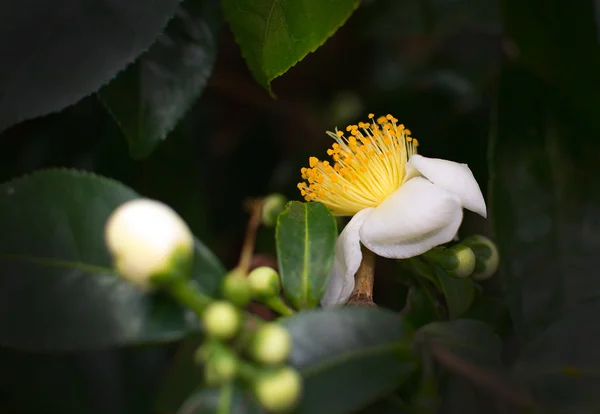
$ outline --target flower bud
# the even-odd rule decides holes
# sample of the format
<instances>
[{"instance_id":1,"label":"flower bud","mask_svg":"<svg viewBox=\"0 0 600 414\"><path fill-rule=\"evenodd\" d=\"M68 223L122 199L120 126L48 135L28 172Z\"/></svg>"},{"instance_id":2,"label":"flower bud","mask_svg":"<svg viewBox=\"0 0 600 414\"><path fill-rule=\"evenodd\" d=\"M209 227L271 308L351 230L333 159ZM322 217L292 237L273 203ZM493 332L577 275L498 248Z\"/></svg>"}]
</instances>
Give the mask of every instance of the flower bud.
<instances>
[{"instance_id":1,"label":"flower bud","mask_svg":"<svg viewBox=\"0 0 600 414\"><path fill-rule=\"evenodd\" d=\"M264 299L279 295L281 290L281 284L278 272L272 268L267 266L262 266L255 269L250 272L247 279L252 293L257 299Z\"/></svg>"},{"instance_id":2,"label":"flower bud","mask_svg":"<svg viewBox=\"0 0 600 414\"><path fill-rule=\"evenodd\" d=\"M223 297L237 306L241 308L245 307L249 303L252 298L252 293L250 285L244 274L240 273L239 269L234 269L225 276L221 288Z\"/></svg>"},{"instance_id":3,"label":"flower bud","mask_svg":"<svg viewBox=\"0 0 600 414\"><path fill-rule=\"evenodd\" d=\"M263 364L274 365L284 362L288 357L291 351L292 343L290 335L286 329L276 323L266 323L259 327L252 337L249 348L249 352L252 358L256 361Z\"/></svg>"},{"instance_id":4,"label":"flower bud","mask_svg":"<svg viewBox=\"0 0 600 414\"><path fill-rule=\"evenodd\" d=\"M499 265L499 252L494 242L485 236L479 235L474 235L465 239L462 243L470 247L474 252L476 259L476 263L474 272L471 277L475 280L486 280L496 273Z\"/></svg>"},{"instance_id":5,"label":"flower bud","mask_svg":"<svg viewBox=\"0 0 600 414\"><path fill-rule=\"evenodd\" d=\"M274 227L277 221L279 214L284 210L287 199L283 195L275 193L276 194L271 194L264 199L262 211L262 222L264 226L270 227Z\"/></svg>"},{"instance_id":6,"label":"flower bud","mask_svg":"<svg viewBox=\"0 0 600 414\"><path fill-rule=\"evenodd\" d=\"M237 333L241 326L241 318L238 309L230 303L225 301L215 301L209 305L202 316L202 320L205 332L209 336L225 341L233 338Z\"/></svg>"},{"instance_id":7,"label":"flower bud","mask_svg":"<svg viewBox=\"0 0 600 414\"><path fill-rule=\"evenodd\" d=\"M205 381L208 386L218 386L233 380L237 374L239 366L239 362L236 355L228 349L221 346L216 346L210 353L204 368L204 377Z\"/></svg>"},{"instance_id":8,"label":"flower bud","mask_svg":"<svg viewBox=\"0 0 600 414\"><path fill-rule=\"evenodd\" d=\"M187 225L175 211L163 203L148 199L136 199L120 205L110 216L105 227L105 240L108 248L113 257L115 267L120 275L140 287L147 288L152 286L152 281L183 274L187 277L193 258L194 241L193 236Z\"/></svg>"},{"instance_id":9,"label":"flower bud","mask_svg":"<svg viewBox=\"0 0 600 414\"><path fill-rule=\"evenodd\" d=\"M289 367L283 367L276 369L267 371L261 374L256 380L253 387L255 396L261 406L270 412L281 412L291 410L299 400L302 392L302 379L297 371Z\"/></svg>"},{"instance_id":10,"label":"flower bud","mask_svg":"<svg viewBox=\"0 0 600 414\"><path fill-rule=\"evenodd\" d=\"M435 248L425 253L423 257L427 260L439 266L452 276L462 278L470 276L474 270L476 262L475 256L472 250L468 247L462 244L458 244L450 248L445 248L441 247Z\"/></svg>"}]
</instances>

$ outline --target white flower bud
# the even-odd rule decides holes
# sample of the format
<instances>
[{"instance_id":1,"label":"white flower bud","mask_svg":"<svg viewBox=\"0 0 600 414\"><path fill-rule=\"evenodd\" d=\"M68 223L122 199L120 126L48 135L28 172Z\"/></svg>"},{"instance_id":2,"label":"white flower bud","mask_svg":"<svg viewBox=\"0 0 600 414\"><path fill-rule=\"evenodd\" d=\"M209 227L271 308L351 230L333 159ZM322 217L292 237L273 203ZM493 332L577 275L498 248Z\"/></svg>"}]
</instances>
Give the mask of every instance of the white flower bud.
<instances>
[{"instance_id":1,"label":"white flower bud","mask_svg":"<svg viewBox=\"0 0 600 414\"><path fill-rule=\"evenodd\" d=\"M108 248L113 257L116 268L120 275L136 285L147 288L152 285L150 280L152 276L162 273L167 273L173 265L174 260L182 260L192 262L194 241L193 236L187 225L175 211L163 203L148 199L136 199L120 205L110 216L105 227L105 240Z\"/></svg>"},{"instance_id":2,"label":"white flower bud","mask_svg":"<svg viewBox=\"0 0 600 414\"><path fill-rule=\"evenodd\" d=\"M260 299L276 296L280 295L281 287L280 278L278 272L272 268L267 266L262 266L255 269L250 272L247 279L254 296Z\"/></svg>"},{"instance_id":3,"label":"white flower bud","mask_svg":"<svg viewBox=\"0 0 600 414\"><path fill-rule=\"evenodd\" d=\"M216 301L208 306L202 317L202 320L205 332L209 336L223 340L228 340L234 337L241 327L241 318L238 310L234 305L229 302L223 301Z\"/></svg>"},{"instance_id":4,"label":"white flower bud","mask_svg":"<svg viewBox=\"0 0 600 414\"><path fill-rule=\"evenodd\" d=\"M273 365L284 362L288 357L291 351L292 343L290 335L286 329L276 323L266 323L257 329L252 338L249 350L250 355L259 363Z\"/></svg>"},{"instance_id":5,"label":"white flower bud","mask_svg":"<svg viewBox=\"0 0 600 414\"><path fill-rule=\"evenodd\" d=\"M264 408L270 412L280 412L287 411L293 408L300 398L302 390L302 379L297 371L289 367L285 367L268 371L259 376L254 385L254 393L258 401Z\"/></svg>"},{"instance_id":6,"label":"white flower bud","mask_svg":"<svg viewBox=\"0 0 600 414\"><path fill-rule=\"evenodd\" d=\"M473 272L475 268L476 260L475 256L472 250L468 247L464 245L459 244L449 249L455 256L458 262L458 266L451 272L454 276L462 278L470 276Z\"/></svg>"}]
</instances>

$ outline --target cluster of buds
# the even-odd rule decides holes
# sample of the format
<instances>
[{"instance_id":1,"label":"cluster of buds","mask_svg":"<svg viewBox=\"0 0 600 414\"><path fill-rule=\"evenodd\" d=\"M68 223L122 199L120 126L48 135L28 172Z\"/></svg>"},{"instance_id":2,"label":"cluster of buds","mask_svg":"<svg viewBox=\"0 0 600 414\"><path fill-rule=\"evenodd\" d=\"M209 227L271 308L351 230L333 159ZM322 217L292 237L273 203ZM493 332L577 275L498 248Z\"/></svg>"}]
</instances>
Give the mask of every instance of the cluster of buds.
<instances>
[{"instance_id":1,"label":"cluster of buds","mask_svg":"<svg viewBox=\"0 0 600 414\"><path fill-rule=\"evenodd\" d=\"M437 247L423 254L424 259L439 266L449 274L449 275L460 278L470 277L474 280L480 281L487 280L496 273L499 263L499 254L496 245L487 237L480 235L474 235L465 239L460 243L448 248L442 247Z\"/></svg>"},{"instance_id":2,"label":"cluster of buds","mask_svg":"<svg viewBox=\"0 0 600 414\"><path fill-rule=\"evenodd\" d=\"M202 294L189 279L194 255L194 238L187 225L176 212L164 204L153 200L139 199L127 202L117 208L108 219L105 228L106 245L113 258L115 268L120 276L142 289L161 288L168 292L183 305L193 310L199 317L207 340L196 353L196 361L204 366L206 384L212 386L224 385L240 378L249 384L258 402L269 412L287 411L297 403L301 395L302 381L298 371L286 365L292 347L292 341L287 329L274 322L249 321L242 309L253 299L278 309L283 314L290 310L280 297L281 287L279 274L272 268L262 266L247 274L236 268L226 276L221 287L223 300L215 300ZM281 197L272 197L266 202L262 220L271 223L273 218L283 207L285 200Z\"/></svg>"}]
</instances>

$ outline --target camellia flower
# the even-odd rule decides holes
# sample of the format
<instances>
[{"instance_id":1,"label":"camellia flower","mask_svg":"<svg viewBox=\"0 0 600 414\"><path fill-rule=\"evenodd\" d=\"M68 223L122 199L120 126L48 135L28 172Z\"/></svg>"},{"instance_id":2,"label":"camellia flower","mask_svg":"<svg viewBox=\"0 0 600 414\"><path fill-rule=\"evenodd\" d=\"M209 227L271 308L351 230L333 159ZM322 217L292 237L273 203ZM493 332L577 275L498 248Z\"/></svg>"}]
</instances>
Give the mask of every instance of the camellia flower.
<instances>
[{"instance_id":1,"label":"camellia flower","mask_svg":"<svg viewBox=\"0 0 600 414\"><path fill-rule=\"evenodd\" d=\"M308 182L299 182L298 187L307 201L317 201L327 206L335 216L354 216L346 226L337 240L335 261L327 290L321 301L322 306L331 306L347 302L354 288L354 276L362 260L361 243L371 251L383 257L401 259L420 255L434 247L452 241L462 221L464 207L486 218L486 205L480 189L468 165L440 159L427 158L417 154L418 141L411 136L411 132L390 115L375 120L373 114L369 114L370 123L361 122L347 127L348 137L343 131L327 132L336 141L327 152L333 159L333 164L313 157L309 159L310 168L302 168L302 178Z\"/></svg>"}]
</instances>

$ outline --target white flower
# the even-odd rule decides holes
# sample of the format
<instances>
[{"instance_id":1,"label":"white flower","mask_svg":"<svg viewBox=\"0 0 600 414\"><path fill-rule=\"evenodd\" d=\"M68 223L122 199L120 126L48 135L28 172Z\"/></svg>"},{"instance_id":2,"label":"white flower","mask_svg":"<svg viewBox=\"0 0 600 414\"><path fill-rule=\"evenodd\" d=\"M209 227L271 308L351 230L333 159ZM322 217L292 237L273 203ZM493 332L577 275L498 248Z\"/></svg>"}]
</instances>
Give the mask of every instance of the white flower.
<instances>
[{"instance_id":1,"label":"white flower","mask_svg":"<svg viewBox=\"0 0 600 414\"><path fill-rule=\"evenodd\" d=\"M306 200L322 202L336 215L353 217L337 239L335 259L330 282L321 303L324 307L346 303L354 288L354 276L362 260L361 243L371 251L383 257L401 259L420 255L434 247L452 241L462 221L464 207L486 218L486 205L480 189L468 165L440 159L427 158L415 153L419 142L411 136L411 132L390 115L369 122L348 126L349 138L341 131L327 133L337 141L327 153L333 157L334 164L311 157L309 161L310 168L302 168L302 177L309 182L297 185Z\"/></svg>"},{"instance_id":2,"label":"white flower","mask_svg":"<svg viewBox=\"0 0 600 414\"><path fill-rule=\"evenodd\" d=\"M194 243L193 236L187 225L176 212L166 205L157 201L146 199L137 199L125 203L118 207L110 216L105 226L105 239L109 250L113 256L116 268L120 275L140 287L150 287L149 278L158 273L168 270L176 253L192 256Z\"/></svg>"}]
</instances>

